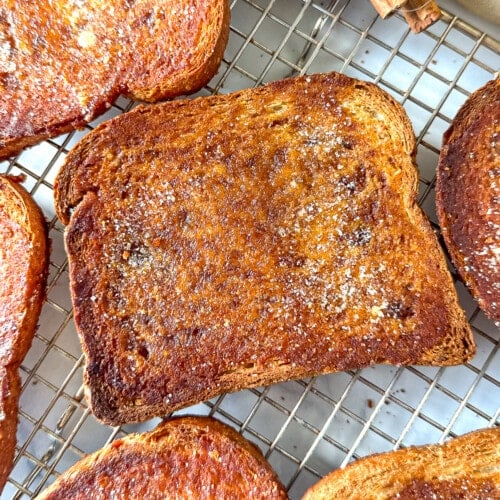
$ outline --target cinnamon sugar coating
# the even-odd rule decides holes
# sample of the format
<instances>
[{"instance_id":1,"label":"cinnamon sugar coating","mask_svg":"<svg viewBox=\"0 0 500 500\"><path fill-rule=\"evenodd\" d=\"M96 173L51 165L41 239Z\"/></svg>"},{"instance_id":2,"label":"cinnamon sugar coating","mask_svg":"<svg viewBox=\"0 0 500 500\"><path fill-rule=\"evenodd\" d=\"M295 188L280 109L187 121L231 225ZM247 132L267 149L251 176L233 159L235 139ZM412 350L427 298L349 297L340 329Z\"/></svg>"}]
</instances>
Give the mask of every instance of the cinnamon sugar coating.
<instances>
[{"instance_id":1,"label":"cinnamon sugar coating","mask_svg":"<svg viewBox=\"0 0 500 500\"><path fill-rule=\"evenodd\" d=\"M373 85L332 73L282 81L260 88L227 95L140 108L108 122L86 137L69 155L56 183L56 205L59 216L68 226L66 236L75 319L87 358L85 378L93 411L104 421L117 423L162 414L225 392L338 370L359 368L375 363L444 365L462 363L474 353L474 344L435 236L416 203L417 172L413 163L414 137L407 118L399 104Z\"/></svg>"}]
</instances>

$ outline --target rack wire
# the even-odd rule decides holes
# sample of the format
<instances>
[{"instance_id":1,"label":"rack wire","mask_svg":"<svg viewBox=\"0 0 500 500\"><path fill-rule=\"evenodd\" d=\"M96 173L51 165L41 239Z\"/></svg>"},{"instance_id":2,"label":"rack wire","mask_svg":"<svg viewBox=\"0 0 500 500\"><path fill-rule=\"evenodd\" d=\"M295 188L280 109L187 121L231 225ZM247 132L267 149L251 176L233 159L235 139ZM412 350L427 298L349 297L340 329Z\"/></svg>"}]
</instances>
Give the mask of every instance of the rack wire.
<instances>
[{"instance_id":1,"label":"rack wire","mask_svg":"<svg viewBox=\"0 0 500 500\"><path fill-rule=\"evenodd\" d=\"M461 303L473 328L478 350L476 357L466 365L448 368L375 366L355 372L345 372L228 394L176 413L208 414L228 423L260 447L288 489L291 498L299 498L308 487L330 471L366 454L391 450L410 445L437 442L479 428L498 425L500 393L499 329L479 310L463 285L455 279ZM400 14L382 21L367 0L233 0L230 38L221 67L210 83L196 95L225 93L293 75L334 70L377 83L402 103L413 123L418 140L417 160L420 170L420 204L438 231L434 207L435 174L442 134L468 95L494 77L500 65L499 42L449 13L422 34L413 35ZM135 104L120 97L108 112L83 130L55 138L25 151L10 161L0 163L0 172L26 175L25 183L49 220L52 245L48 297L42 311L39 329L21 369L23 383L15 464L1 499L32 498L82 456L130 432L151 430L161 419L114 428L100 424L89 411L83 397L82 378L83 357L73 322L62 226L55 217L52 198L53 182L67 152L82 136L99 123L132 108Z\"/></svg>"}]
</instances>

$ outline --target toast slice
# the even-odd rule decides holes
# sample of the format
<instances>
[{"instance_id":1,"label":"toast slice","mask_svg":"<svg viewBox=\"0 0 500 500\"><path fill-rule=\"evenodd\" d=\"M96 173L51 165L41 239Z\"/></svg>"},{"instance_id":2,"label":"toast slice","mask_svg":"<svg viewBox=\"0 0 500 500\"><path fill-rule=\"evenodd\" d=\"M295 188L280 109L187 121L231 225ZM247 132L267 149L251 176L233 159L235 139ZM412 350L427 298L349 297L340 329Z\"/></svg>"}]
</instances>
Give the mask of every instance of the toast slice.
<instances>
[{"instance_id":1,"label":"toast slice","mask_svg":"<svg viewBox=\"0 0 500 500\"><path fill-rule=\"evenodd\" d=\"M407 448L393 452L372 455L358 460L341 469L332 472L310 488L303 497L303 500L347 499L352 500L412 499L469 500L488 500L500 498L500 428L491 428L473 432L451 440L442 445L433 445Z\"/></svg>"},{"instance_id":2,"label":"toast slice","mask_svg":"<svg viewBox=\"0 0 500 500\"><path fill-rule=\"evenodd\" d=\"M227 0L143 0L59 1L39 0L32 2L23 2L22 7L13 2L0 0L0 39L2 46L0 72L0 159L4 159L47 138L82 127L107 109L121 92L135 99L154 101L194 92L208 82L219 66L229 34L229 6Z\"/></svg>"},{"instance_id":3,"label":"toast slice","mask_svg":"<svg viewBox=\"0 0 500 500\"><path fill-rule=\"evenodd\" d=\"M111 424L142 420L228 392L316 374L364 367L375 363L445 365L464 363L474 352L474 344L437 239L415 201L418 174L413 163L414 135L402 107L376 86L334 73L285 80L234 94L142 107L103 124L81 141L69 155L56 180L56 207L61 220L68 224L65 239L69 260L74 317L86 357L85 380L91 407L98 418Z\"/></svg>"},{"instance_id":4,"label":"toast slice","mask_svg":"<svg viewBox=\"0 0 500 500\"><path fill-rule=\"evenodd\" d=\"M163 423L151 432L129 435L112 443L79 461L61 476L39 496L37 500L48 499L86 499L96 496L100 498L242 498L285 499L287 495L277 476L256 446L251 443L230 427L210 417L177 417Z\"/></svg>"},{"instance_id":5,"label":"toast slice","mask_svg":"<svg viewBox=\"0 0 500 500\"><path fill-rule=\"evenodd\" d=\"M455 267L482 309L492 319L500 323L500 150L498 140L500 133L500 79L497 78L476 91L467 100L457 114L450 127L444 134L437 174L436 189L437 212L444 240Z\"/></svg>"},{"instance_id":6,"label":"toast slice","mask_svg":"<svg viewBox=\"0 0 500 500\"><path fill-rule=\"evenodd\" d=\"M21 390L21 384L18 369L31 344L44 298L46 280L48 269L48 255L49 249L44 218L40 210L27 192L19 183L20 179L10 176L0 175L0 362L0 492L3 487L11 470L15 451L18 414L18 402Z\"/></svg>"}]
</instances>

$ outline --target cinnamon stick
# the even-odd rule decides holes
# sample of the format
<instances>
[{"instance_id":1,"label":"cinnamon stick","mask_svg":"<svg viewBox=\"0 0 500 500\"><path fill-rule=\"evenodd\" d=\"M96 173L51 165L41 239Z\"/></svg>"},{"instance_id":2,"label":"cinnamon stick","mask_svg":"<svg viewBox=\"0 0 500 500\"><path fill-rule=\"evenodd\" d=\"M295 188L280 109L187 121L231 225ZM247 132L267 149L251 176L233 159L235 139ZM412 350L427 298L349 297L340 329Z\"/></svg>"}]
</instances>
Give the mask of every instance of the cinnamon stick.
<instances>
[{"instance_id":1,"label":"cinnamon stick","mask_svg":"<svg viewBox=\"0 0 500 500\"><path fill-rule=\"evenodd\" d=\"M440 8L434 0L407 0L406 2L400 10L410 27L413 33L419 33L438 20L442 14Z\"/></svg>"},{"instance_id":2,"label":"cinnamon stick","mask_svg":"<svg viewBox=\"0 0 500 500\"><path fill-rule=\"evenodd\" d=\"M417 33L421 32L441 17L441 11L435 0L371 0L371 2L378 13L382 18L386 18L397 10L401 12L409 25L412 32Z\"/></svg>"},{"instance_id":3,"label":"cinnamon stick","mask_svg":"<svg viewBox=\"0 0 500 500\"><path fill-rule=\"evenodd\" d=\"M378 14L383 18L385 18L406 3L407 0L370 0Z\"/></svg>"}]
</instances>

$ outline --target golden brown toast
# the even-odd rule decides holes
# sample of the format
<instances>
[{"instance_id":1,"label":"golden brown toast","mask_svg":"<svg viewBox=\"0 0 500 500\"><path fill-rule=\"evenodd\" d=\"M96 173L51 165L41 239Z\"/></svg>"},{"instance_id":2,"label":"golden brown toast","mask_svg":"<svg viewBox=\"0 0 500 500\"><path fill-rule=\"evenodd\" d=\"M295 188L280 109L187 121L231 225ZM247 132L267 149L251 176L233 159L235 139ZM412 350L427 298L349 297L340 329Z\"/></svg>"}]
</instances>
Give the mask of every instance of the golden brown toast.
<instances>
[{"instance_id":1,"label":"golden brown toast","mask_svg":"<svg viewBox=\"0 0 500 500\"><path fill-rule=\"evenodd\" d=\"M229 426L209 417L177 417L161 424L153 431L142 434L132 434L116 441L76 463L41 494L37 499L78 499L101 498L161 499L165 498L188 499L286 499L287 495L278 478L259 450Z\"/></svg>"},{"instance_id":2,"label":"golden brown toast","mask_svg":"<svg viewBox=\"0 0 500 500\"><path fill-rule=\"evenodd\" d=\"M69 260L74 316L86 357L85 381L91 407L98 418L110 424L141 420L202 401L224 392L339 370L361 368L375 363L445 365L463 363L474 354L474 343L436 238L415 200L418 174L413 163L414 135L403 109L377 86L332 73L286 80L228 95L142 107L99 126L68 155L56 181L56 211L67 226L65 239Z\"/></svg>"},{"instance_id":3,"label":"golden brown toast","mask_svg":"<svg viewBox=\"0 0 500 500\"><path fill-rule=\"evenodd\" d=\"M0 175L0 361L0 492L4 485L11 469L15 451L18 413L18 402L21 390L21 384L18 369L31 344L44 298L48 264L48 254L49 250L44 219L40 210L27 192L19 183L19 178Z\"/></svg>"},{"instance_id":4,"label":"golden brown toast","mask_svg":"<svg viewBox=\"0 0 500 500\"><path fill-rule=\"evenodd\" d=\"M304 496L302 500L325 500L330 499L359 500L381 500L385 499L416 500L491 500L500 498L500 428L492 428L473 432L451 440L442 445L433 445L407 448L393 452L372 455L358 460L341 469L332 472L310 488Z\"/></svg>"},{"instance_id":5,"label":"golden brown toast","mask_svg":"<svg viewBox=\"0 0 500 500\"><path fill-rule=\"evenodd\" d=\"M500 147L498 141L500 134L500 79L497 78L476 91L467 100L457 114L451 126L444 135L437 174L436 191L437 212L444 240L454 264L463 280L486 314L495 321L500 321Z\"/></svg>"},{"instance_id":6,"label":"golden brown toast","mask_svg":"<svg viewBox=\"0 0 500 500\"><path fill-rule=\"evenodd\" d=\"M37 142L83 126L109 107L121 92L135 99L154 101L194 92L206 84L215 73L220 63L229 34L229 8L227 0L142 0L32 1L0 0L0 159L4 159Z\"/></svg>"}]
</instances>

